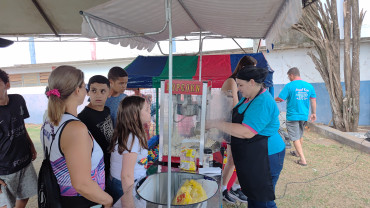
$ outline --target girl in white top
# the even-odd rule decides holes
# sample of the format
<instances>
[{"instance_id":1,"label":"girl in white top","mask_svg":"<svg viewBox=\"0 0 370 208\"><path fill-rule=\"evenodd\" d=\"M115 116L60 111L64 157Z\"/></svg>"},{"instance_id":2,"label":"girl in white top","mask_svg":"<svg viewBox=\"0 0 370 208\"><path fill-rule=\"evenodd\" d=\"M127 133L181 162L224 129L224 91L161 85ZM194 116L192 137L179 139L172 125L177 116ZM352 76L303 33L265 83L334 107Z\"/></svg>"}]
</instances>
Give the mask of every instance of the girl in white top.
<instances>
[{"instance_id":1,"label":"girl in white top","mask_svg":"<svg viewBox=\"0 0 370 208\"><path fill-rule=\"evenodd\" d=\"M110 149L112 151L111 158L111 175L114 180L120 180L124 196L114 204L114 207L142 207L145 202L144 200L134 199L133 194L135 194L134 185L138 180L146 176L145 164L143 164L143 160L145 160L148 154L148 147L144 125L145 124L150 122L150 107L143 97L135 96L128 96L122 100L119 106L117 116L117 121ZM119 187L112 187L113 191Z\"/></svg>"}]
</instances>

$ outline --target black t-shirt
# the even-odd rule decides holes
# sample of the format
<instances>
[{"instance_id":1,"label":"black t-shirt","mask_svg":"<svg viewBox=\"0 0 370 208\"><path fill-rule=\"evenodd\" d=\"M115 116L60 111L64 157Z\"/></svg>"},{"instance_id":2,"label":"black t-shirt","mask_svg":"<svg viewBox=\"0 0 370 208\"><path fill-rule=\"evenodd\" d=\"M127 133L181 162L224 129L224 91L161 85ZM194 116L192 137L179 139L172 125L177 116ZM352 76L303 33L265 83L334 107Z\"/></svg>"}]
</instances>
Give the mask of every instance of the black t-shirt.
<instances>
[{"instance_id":1,"label":"black t-shirt","mask_svg":"<svg viewBox=\"0 0 370 208\"><path fill-rule=\"evenodd\" d=\"M87 106L78 114L78 117L86 126L102 149L104 153L104 158L106 178L110 177L109 176L110 164L110 153L108 153L108 149L111 139L113 135L113 123L110 114L109 108L105 106L103 111L98 111L91 108Z\"/></svg>"},{"instance_id":2,"label":"black t-shirt","mask_svg":"<svg viewBox=\"0 0 370 208\"><path fill-rule=\"evenodd\" d=\"M27 134L25 126L24 119L29 118L29 114L27 108L24 98L20 95L16 94L11 94L13 95L8 95L9 99L8 105L0 106L0 175L8 175L16 172L27 166L31 161L31 152L30 143L27 137Z\"/></svg>"}]
</instances>

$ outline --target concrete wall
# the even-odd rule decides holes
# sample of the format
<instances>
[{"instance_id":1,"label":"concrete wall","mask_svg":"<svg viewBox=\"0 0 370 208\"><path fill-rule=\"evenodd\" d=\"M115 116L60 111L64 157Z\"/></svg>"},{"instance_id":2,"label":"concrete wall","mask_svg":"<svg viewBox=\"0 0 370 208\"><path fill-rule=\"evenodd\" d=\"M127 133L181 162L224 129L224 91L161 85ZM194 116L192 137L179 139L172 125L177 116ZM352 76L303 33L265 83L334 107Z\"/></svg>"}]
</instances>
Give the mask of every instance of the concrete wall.
<instances>
[{"instance_id":1,"label":"concrete wall","mask_svg":"<svg viewBox=\"0 0 370 208\"><path fill-rule=\"evenodd\" d=\"M132 62L136 58L127 58L125 59L117 59L103 60L87 61L65 62L56 63L38 64L23 65L12 67L5 67L1 69L5 70L9 74L19 74L28 73L47 72L51 72L53 67L54 68L61 65L70 65L80 69L84 72L85 76L85 82L87 82L91 76L96 75L102 75L106 76L110 68L114 66L119 66L123 68Z\"/></svg>"},{"instance_id":2,"label":"concrete wall","mask_svg":"<svg viewBox=\"0 0 370 208\"><path fill-rule=\"evenodd\" d=\"M313 86L317 95L317 122L320 123L328 124L332 118L332 114L330 104L329 95L324 83L312 83ZM370 125L370 81L360 81L360 110L359 125ZM286 84L274 84L275 92L275 97L278 95L285 85ZM286 102L281 102L283 103L278 103L279 110L286 112ZM344 91L344 83L342 83L342 87Z\"/></svg>"},{"instance_id":3,"label":"concrete wall","mask_svg":"<svg viewBox=\"0 0 370 208\"><path fill-rule=\"evenodd\" d=\"M282 89L289 81L286 74L289 68L294 67L298 67L301 72L302 79L313 84L317 94L317 110L318 122L327 124L331 119L331 112L329 96L324 83L321 77L307 53L311 48L294 48L296 49L274 50L269 53L264 53L266 58L270 65L275 71L274 75L275 97L279 94ZM109 69L114 66L119 66L124 67L131 63L133 59L115 59L113 60L107 60L84 62L79 62L52 64L45 64L27 65L16 67L3 68L9 73L26 73L51 71L52 66L57 66L63 64L69 64L77 67L84 71L86 83L91 76L98 74L106 76ZM359 125L370 125L370 70L367 68L370 63L370 42L361 42L360 61L361 78L360 87L360 114ZM47 106L47 101L44 92L46 87L29 87L25 88L11 88L8 92L9 94L16 93L21 94L25 97L31 117L25 121L31 123L41 123L43 114ZM278 104L280 111L286 111L286 104L282 103ZM343 72L341 78L344 83ZM82 109L84 105L79 107Z\"/></svg>"},{"instance_id":4,"label":"concrete wall","mask_svg":"<svg viewBox=\"0 0 370 208\"><path fill-rule=\"evenodd\" d=\"M264 53L264 54L272 69L275 70L274 77L274 84L285 84L289 82L287 75L287 71L292 67L298 67L300 70L302 79L311 83L324 83L319 73L316 69L311 59L307 54L308 51L314 51L314 48L296 48L294 49L276 50L269 53ZM360 81L366 81L370 80L370 71L368 67L370 63L370 42L362 42L360 50ZM343 54L341 54L341 81L344 82L343 71Z\"/></svg>"},{"instance_id":5,"label":"concrete wall","mask_svg":"<svg viewBox=\"0 0 370 208\"><path fill-rule=\"evenodd\" d=\"M3 68L8 74L20 74L25 73L44 72L48 72L52 71L52 67L63 65L71 65L76 67L80 69L84 72L86 84L91 76L98 75L102 75L107 76L109 69L114 66L119 66L123 68L125 67L135 59L131 58L129 59L121 59L107 60L84 62L55 63L47 64L24 65L15 67ZM42 124L43 120L43 115L47 107L47 99L44 94L45 90L45 87L24 87L22 88L11 88L8 92L8 94L21 94L25 98L28 109L30 114L30 118L26 119L26 123ZM86 96L85 103L78 107L78 112L80 112L88 102Z\"/></svg>"},{"instance_id":6,"label":"concrete wall","mask_svg":"<svg viewBox=\"0 0 370 208\"><path fill-rule=\"evenodd\" d=\"M322 78L318 71L316 69L311 59L307 54L308 51L313 51L313 49L301 48L296 49L278 50L269 53L265 53L265 56L271 67L271 68L275 70L274 76L275 98L289 81L287 75L287 71L292 67L298 67L300 70L302 79L310 83L314 86L317 96L317 115L318 119L317 122L328 124L332 117L329 96ZM359 125L370 125L370 71L368 67L370 63L370 43L366 42L362 42L360 50L360 112ZM286 102L278 104L280 111L286 111ZM343 92L344 89L343 64L341 64L341 77ZM341 54L341 59L343 62L343 54Z\"/></svg>"}]
</instances>

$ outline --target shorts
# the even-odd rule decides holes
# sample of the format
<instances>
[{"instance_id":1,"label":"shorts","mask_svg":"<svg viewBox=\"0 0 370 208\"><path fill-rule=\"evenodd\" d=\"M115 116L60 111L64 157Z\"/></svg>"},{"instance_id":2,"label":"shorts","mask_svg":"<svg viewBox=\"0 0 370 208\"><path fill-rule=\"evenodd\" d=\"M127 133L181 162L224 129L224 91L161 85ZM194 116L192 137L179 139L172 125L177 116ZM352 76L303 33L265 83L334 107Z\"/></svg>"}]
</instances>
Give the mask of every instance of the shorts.
<instances>
[{"instance_id":1,"label":"shorts","mask_svg":"<svg viewBox=\"0 0 370 208\"><path fill-rule=\"evenodd\" d=\"M286 121L286 125L289 137L291 140L292 141L296 141L300 139L303 135L304 129L307 123L307 121Z\"/></svg>"},{"instance_id":2,"label":"shorts","mask_svg":"<svg viewBox=\"0 0 370 208\"><path fill-rule=\"evenodd\" d=\"M36 172L32 163L32 161L29 165L18 171L14 173L7 175L0 175L0 179L4 181L8 186L1 186L0 201L0 207L5 206L5 204L8 208L15 207L16 200L27 199L37 194L37 177Z\"/></svg>"}]
</instances>

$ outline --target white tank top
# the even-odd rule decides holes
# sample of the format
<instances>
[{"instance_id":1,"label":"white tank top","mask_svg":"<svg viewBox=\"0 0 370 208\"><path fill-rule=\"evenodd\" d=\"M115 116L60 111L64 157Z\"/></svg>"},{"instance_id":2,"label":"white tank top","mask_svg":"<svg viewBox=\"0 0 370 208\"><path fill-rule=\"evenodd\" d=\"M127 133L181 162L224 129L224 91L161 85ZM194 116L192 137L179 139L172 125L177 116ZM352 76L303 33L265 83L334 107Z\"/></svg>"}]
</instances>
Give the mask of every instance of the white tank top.
<instances>
[{"instance_id":1,"label":"white tank top","mask_svg":"<svg viewBox=\"0 0 370 208\"><path fill-rule=\"evenodd\" d=\"M62 196L81 196L77 192L72 186L70 177L68 169L66 165L65 157L62 153L60 146L60 136L65 126L66 122L72 120L81 121L74 116L70 114L63 114L62 118L58 126L55 126L47 120L44 123L41 129L40 136L45 151L46 148L49 151L52 140L52 134L55 134L55 138L52 147L50 155L50 160L53 171L57 179L60 189ZM98 183L98 184L104 191L105 185L105 178L104 165L103 152L101 148L89 132L90 136L93 141L93 147L91 157L91 178Z\"/></svg>"}]
</instances>

